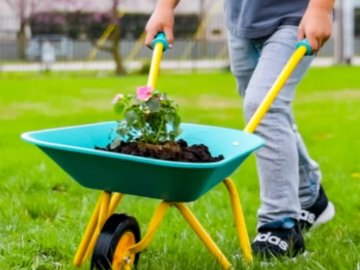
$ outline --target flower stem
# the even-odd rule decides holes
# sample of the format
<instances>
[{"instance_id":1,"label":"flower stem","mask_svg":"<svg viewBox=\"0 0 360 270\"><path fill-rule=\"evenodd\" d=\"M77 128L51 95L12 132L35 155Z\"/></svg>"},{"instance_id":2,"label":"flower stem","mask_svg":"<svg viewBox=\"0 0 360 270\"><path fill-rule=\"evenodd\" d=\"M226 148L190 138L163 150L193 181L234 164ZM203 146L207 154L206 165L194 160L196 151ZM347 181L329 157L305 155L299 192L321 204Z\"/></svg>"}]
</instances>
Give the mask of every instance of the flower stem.
<instances>
[{"instance_id":1,"label":"flower stem","mask_svg":"<svg viewBox=\"0 0 360 270\"><path fill-rule=\"evenodd\" d=\"M166 117L162 117L160 127L157 134L155 138L155 144L157 142L161 133L164 123L164 118Z\"/></svg>"}]
</instances>

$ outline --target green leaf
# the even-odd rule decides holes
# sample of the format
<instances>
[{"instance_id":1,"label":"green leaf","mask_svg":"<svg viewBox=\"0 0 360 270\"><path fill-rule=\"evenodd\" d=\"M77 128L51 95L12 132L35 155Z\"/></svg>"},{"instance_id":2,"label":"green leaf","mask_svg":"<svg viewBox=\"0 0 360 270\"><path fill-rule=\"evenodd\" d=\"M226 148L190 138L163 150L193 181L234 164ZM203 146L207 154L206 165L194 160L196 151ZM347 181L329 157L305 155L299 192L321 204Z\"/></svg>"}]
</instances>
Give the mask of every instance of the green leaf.
<instances>
[{"instance_id":1,"label":"green leaf","mask_svg":"<svg viewBox=\"0 0 360 270\"><path fill-rule=\"evenodd\" d=\"M114 112L117 114L122 114L124 112L125 108L125 104L123 103L115 103L113 109L114 107Z\"/></svg>"},{"instance_id":2,"label":"green leaf","mask_svg":"<svg viewBox=\"0 0 360 270\"><path fill-rule=\"evenodd\" d=\"M170 132L169 134L169 138L171 141L175 141L176 137L176 134L174 132Z\"/></svg>"},{"instance_id":3,"label":"green leaf","mask_svg":"<svg viewBox=\"0 0 360 270\"><path fill-rule=\"evenodd\" d=\"M129 134L129 130L127 128L123 127L124 128L119 128L117 131L118 134L122 137L124 137L128 135Z\"/></svg>"},{"instance_id":4,"label":"green leaf","mask_svg":"<svg viewBox=\"0 0 360 270\"><path fill-rule=\"evenodd\" d=\"M159 112L160 110L160 101L153 97L147 101L146 104L149 108L150 111L153 112Z\"/></svg>"},{"instance_id":5,"label":"green leaf","mask_svg":"<svg viewBox=\"0 0 360 270\"><path fill-rule=\"evenodd\" d=\"M138 119L138 115L135 110L128 110L125 114L125 118L129 125L133 125L133 123L136 122L134 121Z\"/></svg>"},{"instance_id":6,"label":"green leaf","mask_svg":"<svg viewBox=\"0 0 360 270\"><path fill-rule=\"evenodd\" d=\"M111 150L115 149L117 147L121 144L121 140L119 137L117 138L111 142L110 146Z\"/></svg>"},{"instance_id":7,"label":"green leaf","mask_svg":"<svg viewBox=\"0 0 360 270\"><path fill-rule=\"evenodd\" d=\"M178 136L182 133L182 129L179 127L177 127L174 131L174 135L177 137Z\"/></svg>"},{"instance_id":8,"label":"green leaf","mask_svg":"<svg viewBox=\"0 0 360 270\"><path fill-rule=\"evenodd\" d=\"M170 112L165 115L165 119L167 123L172 124L175 122L176 115L172 112Z\"/></svg>"},{"instance_id":9,"label":"green leaf","mask_svg":"<svg viewBox=\"0 0 360 270\"><path fill-rule=\"evenodd\" d=\"M176 113L175 118L173 125L175 128L179 127L181 123L181 119L179 115L177 114Z\"/></svg>"},{"instance_id":10,"label":"green leaf","mask_svg":"<svg viewBox=\"0 0 360 270\"><path fill-rule=\"evenodd\" d=\"M136 129L142 129L140 128L144 127L144 123L141 121L135 120L133 123L133 127Z\"/></svg>"}]
</instances>

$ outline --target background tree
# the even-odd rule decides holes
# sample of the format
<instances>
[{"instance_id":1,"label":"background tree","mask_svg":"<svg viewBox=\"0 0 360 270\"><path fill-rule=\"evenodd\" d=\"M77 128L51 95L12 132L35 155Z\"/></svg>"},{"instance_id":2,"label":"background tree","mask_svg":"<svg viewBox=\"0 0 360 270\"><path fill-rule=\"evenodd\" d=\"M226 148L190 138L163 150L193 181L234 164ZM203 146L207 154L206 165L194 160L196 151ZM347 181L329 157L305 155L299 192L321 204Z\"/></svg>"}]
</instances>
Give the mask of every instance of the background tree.
<instances>
[{"instance_id":1,"label":"background tree","mask_svg":"<svg viewBox=\"0 0 360 270\"><path fill-rule=\"evenodd\" d=\"M38 12L46 10L52 10L57 6L61 6L65 9L79 10L83 10L87 5L88 1L82 0L58 0L54 1L44 0L4 0L14 11L19 21L20 26L17 34L18 48L18 54L21 61L26 59L27 33L27 28L31 33L30 21L32 17Z\"/></svg>"}]
</instances>

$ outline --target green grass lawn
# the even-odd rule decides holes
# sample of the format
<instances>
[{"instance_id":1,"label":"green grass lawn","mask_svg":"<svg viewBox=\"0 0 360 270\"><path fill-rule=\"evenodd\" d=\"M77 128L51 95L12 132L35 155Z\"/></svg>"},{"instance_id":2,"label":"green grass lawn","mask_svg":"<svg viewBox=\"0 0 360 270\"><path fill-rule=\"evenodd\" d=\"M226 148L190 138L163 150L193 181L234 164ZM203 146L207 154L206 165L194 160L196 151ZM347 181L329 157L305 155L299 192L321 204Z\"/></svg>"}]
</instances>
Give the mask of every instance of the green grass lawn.
<instances>
[{"instance_id":1,"label":"green grass lawn","mask_svg":"<svg viewBox=\"0 0 360 270\"><path fill-rule=\"evenodd\" d=\"M82 77L66 74L45 76L20 74L1 74L0 79L0 269L76 269L72 264L72 260L100 192L83 188L74 181L46 156L35 147L20 140L20 134L26 131L114 120L110 101L116 93L130 93L138 86L146 83L146 77L134 76L123 78L105 78L87 75ZM333 221L305 236L307 248L311 255L308 259L299 258L297 262L275 262L275 266L263 269L360 269L360 175L360 144L360 68L333 67L335 68L312 69L298 88L294 105L298 125L311 154L320 163L323 174L323 183L330 198L335 204L337 215ZM158 87L179 102L184 122L198 123L243 129L242 100L237 96L233 76L225 74L165 75L160 78ZM139 269L215 269L220 268L177 211L169 210L152 243L141 255ZM188 205L237 269L242 269L239 245L228 196L224 187L220 185L197 201ZM256 214L259 204L259 189L254 156L251 156L233 176L240 194L251 239L256 235ZM153 212L160 201L126 196L117 211L129 213L137 218L144 235ZM252 268L262 269L256 261ZM89 262L80 268L89 269Z\"/></svg>"}]
</instances>

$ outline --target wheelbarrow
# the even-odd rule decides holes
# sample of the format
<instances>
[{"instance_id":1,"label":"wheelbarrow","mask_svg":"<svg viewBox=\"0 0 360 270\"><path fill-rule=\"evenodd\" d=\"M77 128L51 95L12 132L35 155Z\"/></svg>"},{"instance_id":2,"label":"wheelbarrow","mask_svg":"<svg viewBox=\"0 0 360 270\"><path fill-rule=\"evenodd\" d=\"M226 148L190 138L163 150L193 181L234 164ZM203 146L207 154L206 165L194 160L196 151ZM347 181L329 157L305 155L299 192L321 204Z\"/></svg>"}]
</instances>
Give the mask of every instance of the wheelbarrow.
<instances>
[{"instance_id":1,"label":"wheelbarrow","mask_svg":"<svg viewBox=\"0 0 360 270\"><path fill-rule=\"evenodd\" d=\"M223 182L229 192L244 262L248 263L253 260L249 239L242 209L236 186L229 178L249 155L264 145L264 140L253 133L289 77L303 56L311 54L311 48L306 39L297 44L297 48L256 112L248 123L244 131L220 127L189 124L182 124L182 133L179 138L187 141L190 145L200 143L207 145L213 155L224 155L224 160L212 163L192 163L167 161L95 150L95 146L104 146L108 145L107 132L117 126L116 121L38 131L21 134L22 139L37 146L83 187L103 191L99 199L75 256L74 264L81 267L92 254L91 269L131 269L137 265L141 252L148 247L167 210L171 206L177 208L204 244L225 270L231 268L231 264L211 238L187 206L186 203L195 201L219 184ZM162 200L153 216L145 236L141 239L139 224L133 216L114 213L125 194ZM155 88L162 54L168 47L165 35L159 32L152 44L153 54L147 85Z\"/></svg>"}]
</instances>

